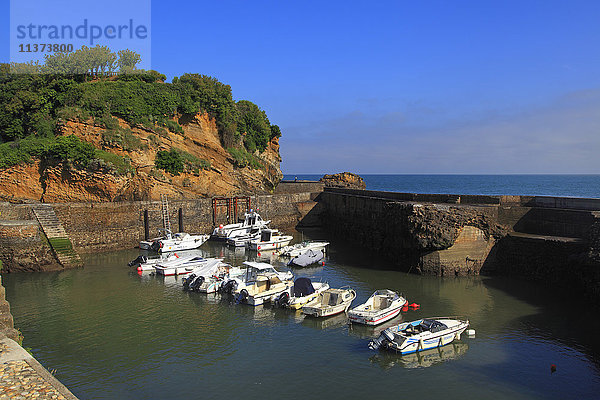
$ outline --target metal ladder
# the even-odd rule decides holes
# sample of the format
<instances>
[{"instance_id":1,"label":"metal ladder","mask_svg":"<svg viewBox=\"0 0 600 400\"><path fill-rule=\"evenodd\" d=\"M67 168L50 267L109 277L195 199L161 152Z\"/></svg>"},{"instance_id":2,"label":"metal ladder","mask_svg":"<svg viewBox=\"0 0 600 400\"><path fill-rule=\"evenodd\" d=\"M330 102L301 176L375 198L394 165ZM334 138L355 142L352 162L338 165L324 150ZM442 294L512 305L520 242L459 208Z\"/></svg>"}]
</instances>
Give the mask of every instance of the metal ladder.
<instances>
[{"instance_id":1,"label":"metal ladder","mask_svg":"<svg viewBox=\"0 0 600 400\"><path fill-rule=\"evenodd\" d=\"M167 195L165 194L161 194L162 216L164 229L168 231L167 232L171 233L171 225L169 216L168 205Z\"/></svg>"}]
</instances>

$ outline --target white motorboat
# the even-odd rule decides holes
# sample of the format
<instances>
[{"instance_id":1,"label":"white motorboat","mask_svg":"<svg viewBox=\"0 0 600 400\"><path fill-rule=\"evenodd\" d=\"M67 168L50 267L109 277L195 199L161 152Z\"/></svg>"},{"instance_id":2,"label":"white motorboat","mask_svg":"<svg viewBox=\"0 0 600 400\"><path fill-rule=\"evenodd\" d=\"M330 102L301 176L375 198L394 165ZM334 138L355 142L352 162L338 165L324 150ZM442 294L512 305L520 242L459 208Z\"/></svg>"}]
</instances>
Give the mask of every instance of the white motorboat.
<instances>
[{"instance_id":1,"label":"white motorboat","mask_svg":"<svg viewBox=\"0 0 600 400\"><path fill-rule=\"evenodd\" d=\"M369 344L369 348L375 350L380 348L380 347L403 354L407 354L443 346L452 342L456 339L460 340L460 335L466 330L469 325L469 321L458 319L454 317L432 317L403 323L387 329L382 332L379 337L373 340Z\"/></svg>"},{"instance_id":2,"label":"white motorboat","mask_svg":"<svg viewBox=\"0 0 600 400\"><path fill-rule=\"evenodd\" d=\"M247 243L258 239L261 237L262 228L257 228L252 230L249 234L239 236L231 237L227 239L227 245L235 247L246 247Z\"/></svg>"},{"instance_id":3,"label":"white motorboat","mask_svg":"<svg viewBox=\"0 0 600 400\"><path fill-rule=\"evenodd\" d=\"M237 303L255 306L271 301L282 293L287 291L294 283L290 280L281 280L277 273L262 273L258 275L253 283L245 285L242 289L238 289L235 294Z\"/></svg>"},{"instance_id":4,"label":"white motorboat","mask_svg":"<svg viewBox=\"0 0 600 400\"><path fill-rule=\"evenodd\" d=\"M140 249L145 250L152 250L153 248L153 244L161 240L165 240L170 239L172 238L172 234L169 230L165 229L159 229L159 236L148 240L140 241L139 246Z\"/></svg>"},{"instance_id":5,"label":"white motorboat","mask_svg":"<svg viewBox=\"0 0 600 400\"><path fill-rule=\"evenodd\" d=\"M155 271L158 275L162 275L166 276L190 274L194 269L205 266L214 259L207 259L200 256L194 256L192 257L177 257L176 259L172 259L168 261L157 263L154 267Z\"/></svg>"},{"instance_id":6,"label":"white motorboat","mask_svg":"<svg viewBox=\"0 0 600 400\"><path fill-rule=\"evenodd\" d=\"M356 296L356 292L352 289L348 288L349 289L342 288L338 289L330 288L322 292L312 301L302 307L302 313L310 316L319 317L324 317L341 313L347 311Z\"/></svg>"},{"instance_id":7,"label":"white motorboat","mask_svg":"<svg viewBox=\"0 0 600 400\"><path fill-rule=\"evenodd\" d=\"M277 249L285 246L289 244L294 237L290 235L283 235L276 229L263 229L260 238L254 241L248 242L248 249L256 251L261 251Z\"/></svg>"},{"instance_id":8,"label":"white motorboat","mask_svg":"<svg viewBox=\"0 0 600 400\"><path fill-rule=\"evenodd\" d=\"M259 262L245 261L242 265L243 274L239 276L231 276L227 279L225 279L220 289L223 292L232 294L237 293L242 289L249 285L252 285L260 275L277 275L281 281L289 281L293 280L293 275L290 271L282 272L276 270L271 264Z\"/></svg>"},{"instance_id":9,"label":"white motorboat","mask_svg":"<svg viewBox=\"0 0 600 400\"><path fill-rule=\"evenodd\" d=\"M304 242L286 246L279 250L279 255L287 257L296 257L304 253L310 249L315 250L320 250L324 253L327 245L329 245L329 242L323 241L304 241Z\"/></svg>"},{"instance_id":10,"label":"white motorboat","mask_svg":"<svg viewBox=\"0 0 600 400\"><path fill-rule=\"evenodd\" d=\"M329 284L321 282L312 282L309 278L303 277L295 279L293 286L287 291L282 293L274 299L274 304L285 307L288 307L292 309L299 309L314 299L323 291L329 289Z\"/></svg>"},{"instance_id":11,"label":"white motorboat","mask_svg":"<svg viewBox=\"0 0 600 400\"><path fill-rule=\"evenodd\" d=\"M235 237L250 234L253 230L261 228L266 228L270 221L266 221L256 212L251 210L247 213L245 213L243 222L219 226L215 228L212 233L211 238L218 240L226 240Z\"/></svg>"},{"instance_id":12,"label":"white motorboat","mask_svg":"<svg viewBox=\"0 0 600 400\"><path fill-rule=\"evenodd\" d=\"M292 258L287 264L288 266L297 267L305 267L317 263L323 259L324 255L323 250L315 249L309 249L301 254Z\"/></svg>"},{"instance_id":13,"label":"white motorboat","mask_svg":"<svg viewBox=\"0 0 600 400\"><path fill-rule=\"evenodd\" d=\"M185 233L174 233L170 239L159 240L153 244L153 249L161 253L195 249L199 247L203 244L209 239L209 235L192 235Z\"/></svg>"},{"instance_id":14,"label":"white motorboat","mask_svg":"<svg viewBox=\"0 0 600 400\"><path fill-rule=\"evenodd\" d=\"M216 293L226 278L241 276L245 271L237 267L233 268L229 265L221 262L214 271L207 271L199 269L193 271L188 277L183 279L183 289L202 293Z\"/></svg>"},{"instance_id":15,"label":"white motorboat","mask_svg":"<svg viewBox=\"0 0 600 400\"><path fill-rule=\"evenodd\" d=\"M354 323L358 323L368 325L377 325L387 321L397 316L400 312L402 308L407 302L406 298L393 291L384 289L375 291L366 302L348 311L349 320Z\"/></svg>"},{"instance_id":16,"label":"white motorboat","mask_svg":"<svg viewBox=\"0 0 600 400\"><path fill-rule=\"evenodd\" d=\"M155 271L154 266L158 264L163 262L175 260L180 257L175 253L168 253L166 254L162 254L157 257L148 257L144 255L141 255L136 258L128 263L129 266L137 266L137 272Z\"/></svg>"}]
</instances>

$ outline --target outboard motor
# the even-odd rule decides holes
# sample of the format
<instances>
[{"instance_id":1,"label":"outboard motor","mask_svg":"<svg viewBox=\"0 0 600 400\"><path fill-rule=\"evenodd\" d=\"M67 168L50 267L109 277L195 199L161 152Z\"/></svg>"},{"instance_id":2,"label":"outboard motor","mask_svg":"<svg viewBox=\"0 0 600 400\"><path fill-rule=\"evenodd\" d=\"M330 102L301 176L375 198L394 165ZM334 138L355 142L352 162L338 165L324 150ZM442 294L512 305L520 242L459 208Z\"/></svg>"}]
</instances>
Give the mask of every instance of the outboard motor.
<instances>
[{"instance_id":1,"label":"outboard motor","mask_svg":"<svg viewBox=\"0 0 600 400\"><path fill-rule=\"evenodd\" d=\"M197 292L200 288L204 281L205 280L203 276L198 276L194 281L190 283L190 289Z\"/></svg>"},{"instance_id":2,"label":"outboard motor","mask_svg":"<svg viewBox=\"0 0 600 400\"><path fill-rule=\"evenodd\" d=\"M147 262L147 257L143 255L139 255L136 259L133 260L128 263L128 266L132 267L135 266L139 266L139 265Z\"/></svg>"},{"instance_id":3,"label":"outboard motor","mask_svg":"<svg viewBox=\"0 0 600 400\"><path fill-rule=\"evenodd\" d=\"M241 304L246 304L248 301L249 294L247 290L246 289L242 289L237 297L236 302L236 303Z\"/></svg>"},{"instance_id":4,"label":"outboard motor","mask_svg":"<svg viewBox=\"0 0 600 400\"><path fill-rule=\"evenodd\" d=\"M183 278L182 282L183 284L183 288L184 290L188 290L190 289L190 285L196 277L196 275L192 273L187 277Z\"/></svg>"},{"instance_id":5,"label":"outboard motor","mask_svg":"<svg viewBox=\"0 0 600 400\"><path fill-rule=\"evenodd\" d=\"M289 305L290 298L290 294L287 292L282 292L275 300L275 304L276 306L285 307Z\"/></svg>"},{"instance_id":6,"label":"outboard motor","mask_svg":"<svg viewBox=\"0 0 600 400\"><path fill-rule=\"evenodd\" d=\"M237 285L235 281L236 280L230 280L225 283L221 285L220 289L222 293L230 295L232 295L234 290Z\"/></svg>"},{"instance_id":7,"label":"outboard motor","mask_svg":"<svg viewBox=\"0 0 600 400\"><path fill-rule=\"evenodd\" d=\"M158 252L163 246L162 242L159 239L158 241L154 241L151 246L151 249L154 251Z\"/></svg>"},{"instance_id":8,"label":"outboard motor","mask_svg":"<svg viewBox=\"0 0 600 400\"><path fill-rule=\"evenodd\" d=\"M393 342L394 338L395 338L393 333L388 330L390 329L385 329L380 335L378 338L374 339L370 342L368 346L371 350L375 350L379 349L382 344L386 341L391 342Z\"/></svg>"}]
</instances>

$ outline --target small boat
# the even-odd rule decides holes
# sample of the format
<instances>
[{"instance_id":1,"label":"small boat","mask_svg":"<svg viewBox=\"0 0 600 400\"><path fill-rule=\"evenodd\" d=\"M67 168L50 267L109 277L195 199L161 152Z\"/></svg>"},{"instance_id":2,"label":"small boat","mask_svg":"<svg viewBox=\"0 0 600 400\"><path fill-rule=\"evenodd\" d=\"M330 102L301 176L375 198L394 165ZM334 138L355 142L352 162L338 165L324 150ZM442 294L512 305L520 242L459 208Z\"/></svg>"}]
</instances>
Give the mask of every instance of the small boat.
<instances>
[{"instance_id":1,"label":"small boat","mask_svg":"<svg viewBox=\"0 0 600 400\"><path fill-rule=\"evenodd\" d=\"M169 253L167 254L162 254L157 257L148 257L144 255L141 255L127 264L132 267L137 266L137 272L155 271L154 266L162 262L170 261L178 259L179 255L176 253Z\"/></svg>"},{"instance_id":2,"label":"small boat","mask_svg":"<svg viewBox=\"0 0 600 400\"><path fill-rule=\"evenodd\" d=\"M337 289L330 288L322 292L312 301L302 307L302 313L310 316L319 317L324 317L341 313L347 311L356 296L356 292L352 289L348 288L348 289L343 288Z\"/></svg>"},{"instance_id":3,"label":"small boat","mask_svg":"<svg viewBox=\"0 0 600 400\"><path fill-rule=\"evenodd\" d=\"M280 249L279 254L285 257L297 257L305 252L310 249L315 250L320 250L324 253L327 245L329 245L329 242L323 241L304 241L304 242L286 246Z\"/></svg>"},{"instance_id":4,"label":"small boat","mask_svg":"<svg viewBox=\"0 0 600 400\"><path fill-rule=\"evenodd\" d=\"M400 312L402 308L408 302L405 298L390 290L384 289L375 291L366 302L354 308L348 312L348 317L351 322L369 325L377 325L387 321L397 316Z\"/></svg>"},{"instance_id":5,"label":"small boat","mask_svg":"<svg viewBox=\"0 0 600 400\"><path fill-rule=\"evenodd\" d=\"M248 244L246 243L259 239L263 228L257 228L252 230L249 234L239 236L231 237L227 239L227 245L235 247L244 247Z\"/></svg>"},{"instance_id":6,"label":"small boat","mask_svg":"<svg viewBox=\"0 0 600 400\"><path fill-rule=\"evenodd\" d=\"M166 239L155 242L152 246L154 250L162 253L186 250L190 250L195 249L199 247L203 244L209 239L209 235L192 235L185 233L176 233L172 235L171 239Z\"/></svg>"},{"instance_id":7,"label":"small boat","mask_svg":"<svg viewBox=\"0 0 600 400\"><path fill-rule=\"evenodd\" d=\"M202 274L201 272L193 271L188 277L183 279L183 289L203 293L214 293L218 292L223 282L231 277L241 276L245 271L237 267L233 268L229 264L220 263L216 272Z\"/></svg>"},{"instance_id":8,"label":"small boat","mask_svg":"<svg viewBox=\"0 0 600 400\"><path fill-rule=\"evenodd\" d=\"M324 258L324 254L322 250L309 249L301 254L291 259L287 264L288 266L299 267L305 267L316 263L320 261Z\"/></svg>"},{"instance_id":9,"label":"small boat","mask_svg":"<svg viewBox=\"0 0 600 400\"><path fill-rule=\"evenodd\" d=\"M163 240L171 239L172 238L172 234L169 230L160 228L162 229L157 230L159 231L159 236L148 240L140 241L139 246L140 249L145 250L150 250L154 249L152 247L154 243Z\"/></svg>"},{"instance_id":10,"label":"small boat","mask_svg":"<svg viewBox=\"0 0 600 400\"><path fill-rule=\"evenodd\" d=\"M294 237L290 235L283 235L276 229L263 229L260 238L254 241L248 242L248 249L256 251L260 251L276 249L283 247L289 244Z\"/></svg>"},{"instance_id":11,"label":"small boat","mask_svg":"<svg viewBox=\"0 0 600 400\"><path fill-rule=\"evenodd\" d=\"M175 259L158 263L154 267L155 271L158 275L162 275L166 276L190 274L197 268L205 266L214 259L206 259L200 256L195 256L193 257L179 257Z\"/></svg>"},{"instance_id":12,"label":"small boat","mask_svg":"<svg viewBox=\"0 0 600 400\"><path fill-rule=\"evenodd\" d=\"M240 268L244 272L240 275L236 276L230 276L224 280L219 290L225 293L234 294L249 285L253 285L260 275L277 275L281 281L290 281L293 279L293 275L290 271L282 272L278 271L270 264L261 262L245 261Z\"/></svg>"},{"instance_id":13,"label":"small boat","mask_svg":"<svg viewBox=\"0 0 600 400\"><path fill-rule=\"evenodd\" d=\"M453 317L432 317L403 323L387 329L382 332L379 337L373 340L369 344L369 348L373 350L379 349L380 347L403 354L408 354L420 351L444 346L452 342L456 339L460 340L461 333L465 331L469 325L469 321L457 319Z\"/></svg>"},{"instance_id":14,"label":"small boat","mask_svg":"<svg viewBox=\"0 0 600 400\"><path fill-rule=\"evenodd\" d=\"M213 231L211 238L215 240L226 240L235 237L250 234L253 230L261 228L266 228L270 221L266 221L256 212L250 209L250 212L244 214L244 219L242 222L231 224L218 226Z\"/></svg>"},{"instance_id":15,"label":"small boat","mask_svg":"<svg viewBox=\"0 0 600 400\"><path fill-rule=\"evenodd\" d=\"M213 293L217 292L219 287L223 281L225 277L234 272L230 265L222 262L222 259L213 259L217 261L194 269L187 277L182 280L183 289L186 290L204 293ZM238 271L238 275L242 273L242 269L234 268Z\"/></svg>"},{"instance_id":16,"label":"small boat","mask_svg":"<svg viewBox=\"0 0 600 400\"><path fill-rule=\"evenodd\" d=\"M329 289L329 284L321 282L311 282L310 278L303 277L295 279L293 286L287 291L282 293L274 299L274 304L284 307L288 307L292 309L300 309L306 304L313 300L323 291Z\"/></svg>"},{"instance_id":17,"label":"small boat","mask_svg":"<svg viewBox=\"0 0 600 400\"><path fill-rule=\"evenodd\" d=\"M287 291L294 283L290 280L281 280L277 274L269 273L267 274L260 274L252 284L248 284L236 292L236 302L242 304L246 304L255 306L263 304L265 302L269 302L277 297L282 293Z\"/></svg>"}]
</instances>

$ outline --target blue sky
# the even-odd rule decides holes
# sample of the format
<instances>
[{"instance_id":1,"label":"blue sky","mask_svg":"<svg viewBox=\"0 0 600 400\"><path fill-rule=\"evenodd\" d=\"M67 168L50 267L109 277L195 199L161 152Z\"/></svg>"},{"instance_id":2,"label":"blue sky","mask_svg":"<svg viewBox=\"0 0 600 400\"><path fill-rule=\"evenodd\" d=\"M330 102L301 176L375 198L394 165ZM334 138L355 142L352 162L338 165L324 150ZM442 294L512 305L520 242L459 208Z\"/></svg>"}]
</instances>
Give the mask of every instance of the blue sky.
<instances>
[{"instance_id":1,"label":"blue sky","mask_svg":"<svg viewBox=\"0 0 600 400\"><path fill-rule=\"evenodd\" d=\"M429 1L419 2L397 1L360 2L346 1L220 1L152 1L152 67L172 77L189 71L211 75L232 86L234 99L250 99L266 111L272 123L282 127L281 149L283 173L316 173L348 171L363 173L600 173L600 56L598 45L600 37L600 1Z\"/></svg>"}]
</instances>

